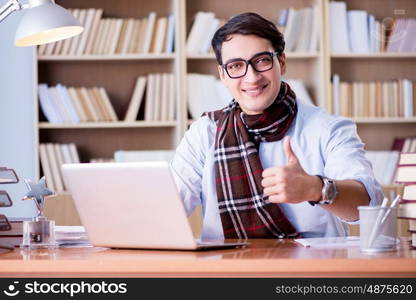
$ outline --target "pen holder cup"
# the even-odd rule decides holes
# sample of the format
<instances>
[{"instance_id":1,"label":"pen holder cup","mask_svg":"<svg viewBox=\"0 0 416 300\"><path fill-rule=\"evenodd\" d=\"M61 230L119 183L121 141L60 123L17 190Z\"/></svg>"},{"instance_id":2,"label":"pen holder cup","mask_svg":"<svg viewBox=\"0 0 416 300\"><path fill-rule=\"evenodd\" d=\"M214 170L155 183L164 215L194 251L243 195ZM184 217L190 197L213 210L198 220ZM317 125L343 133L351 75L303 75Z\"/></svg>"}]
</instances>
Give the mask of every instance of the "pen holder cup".
<instances>
[{"instance_id":1,"label":"pen holder cup","mask_svg":"<svg viewBox=\"0 0 416 300\"><path fill-rule=\"evenodd\" d=\"M397 250L398 239L397 238L397 209L393 208L377 206L372 207L370 206L359 206L360 225L360 250L363 252L368 252L372 253L389 251L393 251Z\"/></svg>"}]
</instances>

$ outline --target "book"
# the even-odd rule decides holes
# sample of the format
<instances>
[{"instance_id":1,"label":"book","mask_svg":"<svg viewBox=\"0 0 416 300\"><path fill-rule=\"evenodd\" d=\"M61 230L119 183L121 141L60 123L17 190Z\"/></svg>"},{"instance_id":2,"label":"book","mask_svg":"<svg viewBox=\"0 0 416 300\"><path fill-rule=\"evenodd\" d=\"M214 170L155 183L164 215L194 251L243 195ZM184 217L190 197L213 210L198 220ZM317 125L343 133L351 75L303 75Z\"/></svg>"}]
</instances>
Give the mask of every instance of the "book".
<instances>
[{"instance_id":1,"label":"book","mask_svg":"<svg viewBox=\"0 0 416 300\"><path fill-rule=\"evenodd\" d=\"M89 37L90 36L93 25L94 20L96 13L96 9L91 8L86 10L86 13L84 25L84 31L81 33L78 46L75 51L74 55L82 55L84 52L86 48Z\"/></svg>"},{"instance_id":2,"label":"book","mask_svg":"<svg viewBox=\"0 0 416 300\"><path fill-rule=\"evenodd\" d=\"M42 170L46 180L46 186L51 190L55 190L55 182L52 173L52 169L46 148L46 144L39 144L39 153Z\"/></svg>"},{"instance_id":3,"label":"book","mask_svg":"<svg viewBox=\"0 0 416 300\"><path fill-rule=\"evenodd\" d=\"M107 23L107 19L105 19L101 18L98 22L98 25L95 38L94 39L90 52L87 54L99 54L99 50L101 46L103 38L104 31L104 27L105 27Z\"/></svg>"},{"instance_id":4,"label":"book","mask_svg":"<svg viewBox=\"0 0 416 300\"><path fill-rule=\"evenodd\" d=\"M132 42L132 34L134 29L135 21L132 17L128 19L124 20L120 38L116 53L122 54L126 54L128 49L129 44Z\"/></svg>"},{"instance_id":5,"label":"book","mask_svg":"<svg viewBox=\"0 0 416 300\"><path fill-rule=\"evenodd\" d=\"M399 166L400 165L409 165L416 164L416 152L404 152L400 154ZM416 177L416 174L415 175Z\"/></svg>"},{"instance_id":6,"label":"book","mask_svg":"<svg viewBox=\"0 0 416 300\"><path fill-rule=\"evenodd\" d=\"M146 76L139 76L136 81L134 89L128 108L125 116L124 121L129 122L133 122L137 119L137 115L141 104L143 99L145 89L146 85L146 80L147 80Z\"/></svg>"},{"instance_id":7,"label":"book","mask_svg":"<svg viewBox=\"0 0 416 300\"><path fill-rule=\"evenodd\" d=\"M399 183L405 184L416 183L416 164L411 164L407 165L398 165L396 176L396 182Z\"/></svg>"},{"instance_id":8,"label":"book","mask_svg":"<svg viewBox=\"0 0 416 300\"><path fill-rule=\"evenodd\" d=\"M69 144L61 144L61 149L63 161L64 165L65 164L75 163L74 162L72 159L70 151Z\"/></svg>"},{"instance_id":9,"label":"book","mask_svg":"<svg viewBox=\"0 0 416 300\"><path fill-rule=\"evenodd\" d=\"M412 184L404 186L403 196L402 199L403 202L412 201L416 201L416 184Z\"/></svg>"},{"instance_id":10,"label":"book","mask_svg":"<svg viewBox=\"0 0 416 300\"><path fill-rule=\"evenodd\" d=\"M294 47L294 51L297 52L306 52L309 50L309 46L311 39L311 32L313 20L313 8L311 7L306 7L299 10L299 34L296 39Z\"/></svg>"},{"instance_id":11,"label":"book","mask_svg":"<svg viewBox=\"0 0 416 300\"><path fill-rule=\"evenodd\" d=\"M74 143L70 143L69 146L69 148L71 156L71 161L74 163L80 163L80 160L77 148L75 144Z\"/></svg>"},{"instance_id":12,"label":"book","mask_svg":"<svg viewBox=\"0 0 416 300\"><path fill-rule=\"evenodd\" d=\"M121 19L115 19L113 22L113 30L109 44L107 54L115 54L116 52L116 48L120 37L122 25L123 25L123 20Z\"/></svg>"},{"instance_id":13,"label":"book","mask_svg":"<svg viewBox=\"0 0 416 300\"><path fill-rule=\"evenodd\" d=\"M53 123L59 123L60 121L55 111L55 109L49 96L48 90L48 86L45 84L39 84L38 87L38 94L40 106L41 109L43 114L48 122Z\"/></svg>"},{"instance_id":14,"label":"book","mask_svg":"<svg viewBox=\"0 0 416 300\"><path fill-rule=\"evenodd\" d=\"M330 45L331 53L350 53L350 46L348 36L349 36L348 32L347 17L346 2L340 2L331 1L329 4L329 33Z\"/></svg>"},{"instance_id":15,"label":"book","mask_svg":"<svg viewBox=\"0 0 416 300\"><path fill-rule=\"evenodd\" d=\"M350 45L352 53L368 53L369 51L368 23L368 16L366 11L362 10L351 10L347 12L348 24L348 29Z\"/></svg>"},{"instance_id":16,"label":"book","mask_svg":"<svg viewBox=\"0 0 416 300\"><path fill-rule=\"evenodd\" d=\"M137 30L137 41L135 45L133 45L133 52L136 53L144 53L144 43L147 29L148 25L148 18L142 18L139 23L136 24Z\"/></svg>"},{"instance_id":17,"label":"book","mask_svg":"<svg viewBox=\"0 0 416 300\"><path fill-rule=\"evenodd\" d=\"M100 9L95 9L95 12L90 32L89 33L86 44L83 54L92 54L93 46L97 38L99 25L103 13L103 9L99 8Z\"/></svg>"},{"instance_id":18,"label":"book","mask_svg":"<svg viewBox=\"0 0 416 300\"><path fill-rule=\"evenodd\" d=\"M100 52L100 54L110 54L110 49L112 45L113 38L116 36L117 24L117 19L115 18L110 18L109 17L107 26L104 37L103 46Z\"/></svg>"},{"instance_id":19,"label":"book","mask_svg":"<svg viewBox=\"0 0 416 300\"><path fill-rule=\"evenodd\" d=\"M220 24L220 20L217 18L213 18L210 23L206 38L204 40L202 45L200 49L200 53L206 54L208 53L210 48L211 48L211 41L217 29L219 28Z\"/></svg>"},{"instance_id":20,"label":"book","mask_svg":"<svg viewBox=\"0 0 416 300\"><path fill-rule=\"evenodd\" d=\"M174 49L174 44L175 38L174 33L175 35L175 18L173 14L171 14L170 16L169 14L168 20L167 31L165 45L165 53L173 53Z\"/></svg>"},{"instance_id":21,"label":"book","mask_svg":"<svg viewBox=\"0 0 416 300\"><path fill-rule=\"evenodd\" d=\"M285 31L285 36L286 44L285 49L287 52L291 52L295 50L296 41L298 36L299 36L300 30L300 14L297 10L293 8L289 8L288 10L287 21Z\"/></svg>"},{"instance_id":22,"label":"book","mask_svg":"<svg viewBox=\"0 0 416 300\"><path fill-rule=\"evenodd\" d=\"M160 120L163 121L167 121L168 119L169 99L169 87L170 89L169 78L170 74L164 72L161 76L161 91L160 112Z\"/></svg>"},{"instance_id":23,"label":"book","mask_svg":"<svg viewBox=\"0 0 416 300\"><path fill-rule=\"evenodd\" d=\"M55 152L54 145L51 143L47 143L46 146L46 151L48 159L50 163L52 174L53 180L55 184L55 188L54 192L60 192L64 191L63 184L61 176L60 171L59 172L60 167L58 163L58 159Z\"/></svg>"},{"instance_id":24,"label":"book","mask_svg":"<svg viewBox=\"0 0 416 300\"><path fill-rule=\"evenodd\" d=\"M82 104L80 99L78 96L77 92L76 92L74 87L69 87L68 86L67 91L73 103L78 116L80 122L84 122L88 121L86 113L84 110L83 104Z\"/></svg>"},{"instance_id":25,"label":"book","mask_svg":"<svg viewBox=\"0 0 416 300\"><path fill-rule=\"evenodd\" d=\"M156 21L156 12L150 12L147 19L147 25L145 35L140 38L143 38L143 45L142 52L145 53L150 53L150 52L152 41L154 37L154 29Z\"/></svg>"},{"instance_id":26,"label":"book","mask_svg":"<svg viewBox=\"0 0 416 300\"><path fill-rule=\"evenodd\" d=\"M75 55L79 44L79 42L84 32L82 33L77 35L72 38L71 44L70 46L67 54L70 55ZM81 26L85 28L85 23L87 14L87 10L85 9L80 9L79 13L78 20L81 25Z\"/></svg>"},{"instance_id":27,"label":"book","mask_svg":"<svg viewBox=\"0 0 416 300\"><path fill-rule=\"evenodd\" d=\"M416 201L412 202L401 202L399 205L397 216L400 218L416 218Z\"/></svg>"},{"instance_id":28,"label":"book","mask_svg":"<svg viewBox=\"0 0 416 300\"><path fill-rule=\"evenodd\" d=\"M99 114L99 113L98 109L88 93L87 89L86 87L82 87L80 88L79 89L79 95L82 97L84 102L86 106L87 107L92 119L92 121L97 122L102 120Z\"/></svg>"},{"instance_id":29,"label":"book","mask_svg":"<svg viewBox=\"0 0 416 300\"><path fill-rule=\"evenodd\" d=\"M162 74L158 73L154 74L154 88L153 107L153 115L151 119L154 121L160 121L161 105L161 91L163 87L162 86Z\"/></svg>"},{"instance_id":30,"label":"book","mask_svg":"<svg viewBox=\"0 0 416 300\"><path fill-rule=\"evenodd\" d=\"M148 74L147 79L147 83L145 101L144 120L147 121L151 121L153 118L154 105L155 87L155 74Z\"/></svg>"},{"instance_id":31,"label":"book","mask_svg":"<svg viewBox=\"0 0 416 300\"><path fill-rule=\"evenodd\" d=\"M68 109L64 103L63 99L60 96L56 87L48 87L48 92L53 103L57 113L60 117L60 120L65 123L70 123L71 121L72 123L70 114Z\"/></svg>"},{"instance_id":32,"label":"book","mask_svg":"<svg viewBox=\"0 0 416 300\"><path fill-rule=\"evenodd\" d=\"M66 87L60 84L56 84L56 90L70 117L70 121L74 123L79 123L80 119L76 109L73 101L68 92Z\"/></svg>"},{"instance_id":33,"label":"book","mask_svg":"<svg viewBox=\"0 0 416 300\"><path fill-rule=\"evenodd\" d=\"M109 97L106 91L103 87L99 87L97 88L93 88L93 92L99 97L104 104L108 113L109 113L110 119L112 121L118 121L118 118L115 111L113 106L112 105Z\"/></svg>"},{"instance_id":34,"label":"book","mask_svg":"<svg viewBox=\"0 0 416 300\"><path fill-rule=\"evenodd\" d=\"M95 54L105 54L106 47L108 39L110 38L109 35L111 28L112 19L110 18L106 18L101 20L102 22L100 30L100 34L97 45L96 44Z\"/></svg>"},{"instance_id":35,"label":"book","mask_svg":"<svg viewBox=\"0 0 416 300\"><path fill-rule=\"evenodd\" d=\"M319 44L320 38L319 33L321 26L321 21L319 8L317 4L313 4L312 20L312 24L310 42L308 51L311 52L315 52L319 50Z\"/></svg>"},{"instance_id":36,"label":"book","mask_svg":"<svg viewBox=\"0 0 416 300\"><path fill-rule=\"evenodd\" d=\"M57 162L59 176L61 180L63 188L63 190L66 190L65 183L63 179L62 171L61 168L64 163L64 160L61 148L61 144L59 144L55 143L57 144L52 144L54 149L54 153L56 158L56 162Z\"/></svg>"},{"instance_id":37,"label":"book","mask_svg":"<svg viewBox=\"0 0 416 300\"><path fill-rule=\"evenodd\" d=\"M166 37L168 21L166 17L161 17L157 19L157 20L155 28L155 34L154 43L152 46L152 51L150 52L158 54L162 53L164 44Z\"/></svg>"},{"instance_id":38,"label":"book","mask_svg":"<svg viewBox=\"0 0 416 300\"><path fill-rule=\"evenodd\" d=\"M169 81L169 86L168 105L167 120L172 121L173 121L177 118L175 118L176 108L176 89L175 78L174 74L169 74L168 83Z\"/></svg>"},{"instance_id":39,"label":"book","mask_svg":"<svg viewBox=\"0 0 416 300\"><path fill-rule=\"evenodd\" d=\"M99 118L100 121L110 121L110 116L106 109L106 107L101 98L102 97L97 97L97 95L93 92L93 88L87 88L87 93L94 106L94 107L97 111Z\"/></svg>"},{"instance_id":40,"label":"book","mask_svg":"<svg viewBox=\"0 0 416 300\"><path fill-rule=\"evenodd\" d=\"M203 45L204 41L207 37L210 25L215 16L213 12L206 12L198 11L195 16L193 24L189 33L186 44L187 54L196 54L200 53L202 44Z\"/></svg>"},{"instance_id":41,"label":"book","mask_svg":"<svg viewBox=\"0 0 416 300\"><path fill-rule=\"evenodd\" d=\"M62 55L68 55L69 53L70 47L73 41L76 37L77 36L69 38L68 38L64 40L63 39L63 43L61 51L59 54ZM74 17L74 18L79 19L80 9L72 9L71 12Z\"/></svg>"}]
</instances>

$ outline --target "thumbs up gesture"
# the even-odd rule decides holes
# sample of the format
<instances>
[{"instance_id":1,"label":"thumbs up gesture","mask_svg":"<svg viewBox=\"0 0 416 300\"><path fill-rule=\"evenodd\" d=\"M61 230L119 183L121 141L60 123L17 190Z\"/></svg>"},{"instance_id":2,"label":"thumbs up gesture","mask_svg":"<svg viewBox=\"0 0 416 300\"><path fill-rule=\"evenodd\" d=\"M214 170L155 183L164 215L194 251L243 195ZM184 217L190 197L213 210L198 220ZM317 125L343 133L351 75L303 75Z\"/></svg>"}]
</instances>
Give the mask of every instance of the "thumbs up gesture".
<instances>
[{"instance_id":1,"label":"thumbs up gesture","mask_svg":"<svg viewBox=\"0 0 416 300\"><path fill-rule=\"evenodd\" d=\"M315 201L319 199L321 195L322 184L320 179L316 176L307 174L302 167L296 155L292 150L290 143L290 137L286 136L283 141L284 145L284 150L288 161L286 166L278 167L273 167L265 169L262 174L263 178L261 183L264 189L264 195L269 196L269 201L275 203L297 203L305 201Z\"/></svg>"}]
</instances>

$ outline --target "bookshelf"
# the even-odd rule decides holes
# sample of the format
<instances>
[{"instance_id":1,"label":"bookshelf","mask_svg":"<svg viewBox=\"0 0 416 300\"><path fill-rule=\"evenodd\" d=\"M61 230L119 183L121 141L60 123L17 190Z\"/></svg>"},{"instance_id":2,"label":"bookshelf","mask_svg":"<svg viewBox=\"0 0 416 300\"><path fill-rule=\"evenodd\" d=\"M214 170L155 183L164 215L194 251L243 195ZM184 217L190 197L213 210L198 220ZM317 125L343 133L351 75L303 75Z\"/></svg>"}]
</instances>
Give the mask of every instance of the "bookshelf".
<instances>
[{"instance_id":1,"label":"bookshelf","mask_svg":"<svg viewBox=\"0 0 416 300\"><path fill-rule=\"evenodd\" d=\"M65 0L56 2L66 8L104 8L103 17L114 18L144 18L153 10L159 16L167 16L172 13L175 17L175 35L174 52L169 54L133 54L39 55L36 61L38 72L38 82L53 85L60 83L70 86L103 86L108 93L117 115L122 120L128 107L136 78L151 73L169 72L175 74L176 98L176 121L97 122L78 124L50 124L41 116L37 126L39 134L39 143L77 143L81 161L86 162L93 158L111 158L115 150L159 150L174 149L192 121L188 112L187 97L188 93L187 74L194 73L217 75L217 68L214 54L187 54L186 43L196 13L200 11L214 12L216 18L227 19L233 15L247 11L257 12L275 23L282 10L289 7L300 9L317 5L319 16L319 37L318 50L309 52L286 52L287 62L287 72L285 78L301 79L316 105L324 107L327 102L331 100L331 74L338 73L344 81L390 80L400 78L406 78L416 82L416 53L390 53L386 52L366 54L356 53L331 53L329 41L329 0L257 0L235 0L231 1L215 0L156 0L152 1L136 0ZM361 117L353 118L367 150L390 150L394 137L416 136L416 117L408 118L398 118L394 117L374 118ZM347 10L362 9L374 14L377 19L389 17L398 9L405 12L405 17L416 17L416 3L412 0L346 0ZM143 117L143 108L138 114Z\"/></svg>"},{"instance_id":2,"label":"bookshelf","mask_svg":"<svg viewBox=\"0 0 416 300\"><path fill-rule=\"evenodd\" d=\"M65 143L70 141L76 144L82 162L87 162L93 158L111 158L115 150L136 150L169 149L174 148L182 134L179 117L172 121L145 121L127 122L123 120L129 104L137 77L151 73L173 73L178 79L179 54L175 53L138 53L116 54L48 55L44 54L38 55L37 63L38 67L38 82L53 85L60 83L67 86L85 87L100 86L104 87L108 94L119 121L115 122L89 122L69 124L65 123L56 124L47 122L39 113L39 143ZM92 0L88 1L76 0L56 1L66 8L88 9L90 8L103 9L102 18L116 18L125 20L130 18L141 19L148 16L150 12L155 12L157 16L168 16L172 14L178 21L180 1L174 0L141 1L129 0L116 1L108 0ZM174 98L180 99L180 90L178 89ZM143 110L139 114L143 120ZM179 80L174 85L179 86ZM173 47L179 49L178 44Z\"/></svg>"},{"instance_id":3,"label":"bookshelf","mask_svg":"<svg viewBox=\"0 0 416 300\"><path fill-rule=\"evenodd\" d=\"M389 52L363 53L331 53L329 37L329 29L326 25L325 30L326 39L325 42L325 48L327 52L325 57L326 63L326 84L328 99L332 98L331 87L331 76L335 73L340 74L341 79L348 82L359 81L382 81L395 80L401 78L405 78L414 81L416 80L416 53L410 52L399 52L395 53ZM416 135L416 115L410 118L398 117L357 117L353 118L357 125L357 129L360 136L364 142L366 150L390 150L395 137L407 137ZM416 3L411 0L403 0L393 1L383 0L379 1L375 0L345 0L347 10L364 10L373 15L379 20L385 20L388 18L416 18ZM324 1L324 7L325 23L329 25L329 1Z\"/></svg>"}]
</instances>

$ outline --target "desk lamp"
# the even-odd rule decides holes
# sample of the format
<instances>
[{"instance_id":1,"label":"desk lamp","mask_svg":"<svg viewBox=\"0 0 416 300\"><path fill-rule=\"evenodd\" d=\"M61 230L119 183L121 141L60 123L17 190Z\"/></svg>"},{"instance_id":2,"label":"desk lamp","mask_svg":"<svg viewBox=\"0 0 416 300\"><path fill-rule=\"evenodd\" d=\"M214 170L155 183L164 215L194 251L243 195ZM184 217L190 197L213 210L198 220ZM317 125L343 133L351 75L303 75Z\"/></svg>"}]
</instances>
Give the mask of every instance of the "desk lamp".
<instances>
[{"instance_id":1,"label":"desk lamp","mask_svg":"<svg viewBox=\"0 0 416 300\"><path fill-rule=\"evenodd\" d=\"M16 11L27 9L26 13L22 18L17 29L15 36L15 46L29 46L45 44L72 37L82 32L83 28L80 24L69 12L59 5L55 4L53 0L28 0L28 4L22 4L17 0L9 0L4 6L0 8L0 22L4 20L7 16Z\"/></svg>"}]
</instances>

